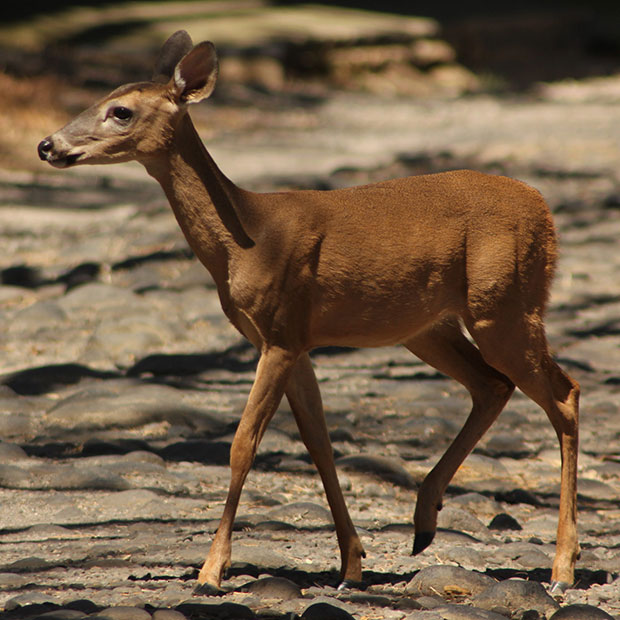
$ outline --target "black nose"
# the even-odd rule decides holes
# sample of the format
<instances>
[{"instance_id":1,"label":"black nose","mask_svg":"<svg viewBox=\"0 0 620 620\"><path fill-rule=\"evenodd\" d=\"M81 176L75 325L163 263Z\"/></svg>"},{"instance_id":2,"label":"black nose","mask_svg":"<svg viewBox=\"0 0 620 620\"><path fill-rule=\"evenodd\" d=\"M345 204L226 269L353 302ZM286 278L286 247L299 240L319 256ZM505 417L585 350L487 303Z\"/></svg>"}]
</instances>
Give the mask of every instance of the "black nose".
<instances>
[{"instance_id":1,"label":"black nose","mask_svg":"<svg viewBox=\"0 0 620 620\"><path fill-rule=\"evenodd\" d=\"M53 147L52 141L47 138L40 142L37 149L40 159L44 161L47 161L50 153Z\"/></svg>"}]
</instances>

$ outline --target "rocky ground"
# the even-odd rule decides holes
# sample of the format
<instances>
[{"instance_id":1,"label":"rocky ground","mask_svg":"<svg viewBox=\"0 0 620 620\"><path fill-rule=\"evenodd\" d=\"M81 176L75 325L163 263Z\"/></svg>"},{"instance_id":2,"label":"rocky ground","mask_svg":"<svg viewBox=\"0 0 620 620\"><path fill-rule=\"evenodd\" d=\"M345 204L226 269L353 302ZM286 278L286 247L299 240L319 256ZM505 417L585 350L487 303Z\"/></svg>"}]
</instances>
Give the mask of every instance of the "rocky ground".
<instances>
[{"instance_id":1,"label":"rocky ground","mask_svg":"<svg viewBox=\"0 0 620 620\"><path fill-rule=\"evenodd\" d=\"M227 464L231 439L254 375L256 355L223 318L211 279L190 253L159 188L137 164L56 172L34 160L29 169L0 171L1 278L0 301L0 599L1 617L78 619L88 614L117 619L264 618L431 620L620 617L620 371L620 172L620 87L612 78L541 86L535 96L399 97L333 92L327 96L269 95L257 89L253 101L230 96L198 107L193 114L212 153L225 172L247 188L338 187L398 176L465 166L520 177L541 190L554 210L562 251L548 318L548 332L559 362L582 384L579 520L582 551L575 585L558 601L546 594L554 550L560 467L556 436L542 411L517 392L488 435L462 466L448 491L435 541L422 555L411 557L412 515L418 485L464 422L470 406L466 392L401 349L321 350L314 354L343 489L367 553L363 589L337 591L338 548L321 486L284 403L269 428L243 494L233 544L233 562L220 597L193 596L192 588L221 514L229 476Z\"/></svg>"}]
</instances>

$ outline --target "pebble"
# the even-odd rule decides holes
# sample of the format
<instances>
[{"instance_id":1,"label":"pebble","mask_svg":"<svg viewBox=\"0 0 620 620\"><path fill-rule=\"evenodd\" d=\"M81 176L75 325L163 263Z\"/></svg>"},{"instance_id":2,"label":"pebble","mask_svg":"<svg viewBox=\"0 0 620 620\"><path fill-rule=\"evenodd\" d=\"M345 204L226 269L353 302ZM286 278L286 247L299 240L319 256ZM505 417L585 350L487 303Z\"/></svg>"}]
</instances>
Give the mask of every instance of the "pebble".
<instances>
[{"instance_id":1,"label":"pebble","mask_svg":"<svg viewBox=\"0 0 620 620\"><path fill-rule=\"evenodd\" d=\"M432 595L436 594L445 598L449 598L453 596L470 596L475 595L495 584L495 580L487 575L455 566L439 565L424 568L408 583L405 590L408 595Z\"/></svg>"},{"instance_id":2,"label":"pebble","mask_svg":"<svg viewBox=\"0 0 620 620\"><path fill-rule=\"evenodd\" d=\"M97 613L89 616L95 620L151 620L151 615L145 610L137 607L123 606L118 606L116 607L110 607L102 610Z\"/></svg>"},{"instance_id":3,"label":"pebble","mask_svg":"<svg viewBox=\"0 0 620 620\"><path fill-rule=\"evenodd\" d=\"M382 608L387 608L391 606L392 602L391 598L383 595L361 592L360 593L352 592L345 598L351 602L357 604Z\"/></svg>"},{"instance_id":4,"label":"pebble","mask_svg":"<svg viewBox=\"0 0 620 620\"><path fill-rule=\"evenodd\" d=\"M153 612L152 616L152 620L185 620L185 616L179 612L175 610L171 609L158 609Z\"/></svg>"},{"instance_id":5,"label":"pebble","mask_svg":"<svg viewBox=\"0 0 620 620\"><path fill-rule=\"evenodd\" d=\"M478 608L463 605L445 604L436 608L440 614L442 620L505 620L506 616L490 611Z\"/></svg>"},{"instance_id":6,"label":"pebble","mask_svg":"<svg viewBox=\"0 0 620 620\"><path fill-rule=\"evenodd\" d=\"M247 585L244 589L253 594L255 594L262 598L286 600L301 598L302 594L300 587L298 585L287 579L279 577L267 577L256 580Z\"/></svg>"},{"instance_id":7,"label":"pebble","mask_svg":"<svg viewBox=\"0 0 620 620\"><path fill-rule=\"evenodd\" d=\"M578 493L583 497L590 499L607 501L617 496L617 491L610 485L600 480L596 480L584 477L580 477L579 483L579 489Z\"/></svg>"},{"instance_id":8,"label":"pebble","mask_svg":"<svg viewBox=\"0 0 620 620\"><path fill-rule=\"evenodd\" d=\"M220 604L202 603L185 603L178 606L176 610L188 617L201 617L214 618L217 620L227 620L231 619L240 620L255 620L255 615L249 607L241 604L229 602L225 602Z\"/></svg>"},{"instance_id":9,"label":"pebble","mask_svg":"<svg viewBox=\"0 0 620 620\"><path fill-rule=\"evenodd\" d=\"M437 524L438 528L443 528L455 530L471 534L479 539L488 540L491 536L489 530L480 519L470 512L453 506L447 506L439 512Z\"/></svg>"},{"instance_id":10,"label":"pebble","mask_svg":"<svg viewBox=\"0 0 620 620\"><path fill-rule=\"evenodd\" d=\"M42 614L37 617L37 620L80 620L86 617L85 613L81 611L69 609L64 609L63 608L50 611Z\"/></svg>"},{"instance_id":11,"label":"pebble","mask_svg":"<svg viewBox=\"0 0 620 620\"><path fill-rule=\"evenodd\" d=\"M87 351L80 357L81 361L94 368L115 370L119 367L130 368L144 353L159 350L168 342L175 340L175 327L168 322L143 312L134 316L120 318L116 317L101 320L95 328L87 345Z\"/></svg>"},{"instance_id":12,"label":"pebble","mask_svg":"<svg viewBox=\"0 0 620 620\"><path fill-rule=\"evenodd\" d=\"M96 613L100 608L93 602L89 600L85 599L76 599L69 602L65 605L65 608L78 611L88 615Z\"/></svg>"},{"instance_id":13,"label":"pebble","mask_svg":"<svg viewBox=\"0 0 620 620\"><path fill-rule=\"evenodd\" d=\"M0 441L0 463L5 463L24 460L28 458L27 454L20 446L2 441Z\"/></svg>"},{"instance_id":14,"label":"pebble","mask_svg":"<svg viewBox=\"0 0 620 620\"><path fill-rule=\"evenodd\" d=\"M475 570L485 564L485 554L480 545L469 544L461 545L448 544L443 546L441 551L437 550L437 556L440 561L459 566L468 570Z\"/></svg>"},{"instance_id":15,"label":"pebble","mask_svg":"<svg viewBox=\"0 0 620 620\"><path fill-rule=\"evenodd\" d=\"M5 413L0 413L0 433L4 438L9 439L31 436L34 431L33 416L27 413L16 413L9 412ZM12 454L13 458L16 454L13 450ZM28 408L25 404L24 409Z\"/></svg>"},{"instance_id":16,"label":"pebble","mask_svg":"<svg viewBox=\"0 0 620 620\"><path fill-rule=\"evenodd\" d=\"M281 506L278 506L270 510L267 515L270 520L280 520L300 528L307 527L332 527L333 523L332 516L328 509L320 505L310 502L295 502Z\"/></svg>"},{"instance_id":17,"label":"pebble","mask_svg":"<svg viewBox=\"0 0 620 620\"><path fill-rule=\"evenodd\" d=\"M239 543L233 549L233 555L232 560L233 564L243 570L247 571L251 574L260 568L269 569L293 568L293 563L289 557L283 553L266 544L258 545ZM247 567L251 567L249 571Z\"/></svg>"},{"instance_id":18,"label":"pebble","mask_svg":"<svg viewBox=\"0 0 620 620\"><path fill-rule=\"evenodd\" d=\"M397 459L371 455L358 454L339 458L335 464L345 470L353 470L374 475L379 478L400 486L411 489L417 486L413 478L408 472L403 462Z\"/></svg>"},{"instance_id":19,"label":"pebble","mask_svg":"<svg viewBox=\"0 0 620 620\"><path fill-rule=\"evenodd\" d=\"M47 606L54 607L55 603L54 598L51 596L35 591L36 592L29 592L15 596L6 600L4 604L4 609L7 611L11 611L20 608L36 606L39 608L44 608Z\"/></svg>"},{"instance_id":20,"label":"pebble","mask_svg":"<svg viewBox=\"0 0 620 620\"><path fill-rule=\"evenodd\" d=\"M537 582L518 579L509 579L494 584L473 596L474 605L487 610L493 610L497 608L509 609L513 614L522 613L532 609L545 618L559 608L559 604L549 595L541 584Z\"/></svg>"},{"instance_id":21,"label":"pebble","mask_svg":"<svg viewBox=\"0 0 620 620\"><path fill-rule=\"evenodd\" d=\"M9 330L9 334L18 334L21 332L31 332L30 335L35 337L40 330L52 328L60 329L68 319L68 315L59 303L49 300L36 302L20 311L13 317Z\"/></svg>"},{"instance_id":22,"label":"pebble","mask_svg":"<svg viewBox=\"0 0 620 620\"><path fill-rule=\"evenodd\" d=\"M1 572L0 575L0 590L5 591L16 590L20 589L27 584L29 579L27 576L13 573Z\"/></svg>"},{"instance_id":23,"label":"pebble","mask_svg":"<svg viewBox=\"0 0 620 620\"><path fill-rule=\"evenodd\" d=\"M38 489L93 489L124 490L129 488L129 484L121 477L103 469L87 468L80 468L67 464L51 466L30 466L24 469L5 465L0 467L0 484L7 488Z\"/></svg>"},{"instance_id":24,"label":"pebble","mask_svg":"<svg viewBox=\"0 0 620 620\"><path fill-rule=\"evenodd\" d=\"M212 418L209 414L194 407L184 404L180 394L172 388L162 385L138 385L128 382L118 384L112 389L104 389L98 388L81 390L62 400L47 412L47 418L52 431L60 432L65 430L90 431L111 427L136 427L151 423L165 421L172 423L186 422L191 425L194 417L203 422ZM219 423L214 420L213 424Z\"/></svg>"},{"instance_id":25,"label":"pebble","mask_svg":"<svg viewBox=\"0 0 620 620\"><path fill-rule=\"evenodd\" d=\"M523 529L516 519L510 515L505 513L501 513L494 516L488 527L492 530L504 531L508 531L512 530L517 531Z\"/></svg>"},{"instance_id":26,"label":"pebble","mask_svg":"<svg viewBox=\"0 0 620 620\"><path fill-rule=\"evenodd\" d=\"M613 616L601 609L588 604L576 604L574 605L569 605L558 610L551 616L550 620L613 620Z\"/></svg>"},{"instance_id":27,"label":"pebble","mask_svg":"<svg viewBox=\"0 0 620 620\"><path fill-rule=\"evenodd\" d=\"M300 617L304 620L354 620L354 617L343 608L329 603L321 602L310 604L304 611Z\"/></svg>"}]
</instances>

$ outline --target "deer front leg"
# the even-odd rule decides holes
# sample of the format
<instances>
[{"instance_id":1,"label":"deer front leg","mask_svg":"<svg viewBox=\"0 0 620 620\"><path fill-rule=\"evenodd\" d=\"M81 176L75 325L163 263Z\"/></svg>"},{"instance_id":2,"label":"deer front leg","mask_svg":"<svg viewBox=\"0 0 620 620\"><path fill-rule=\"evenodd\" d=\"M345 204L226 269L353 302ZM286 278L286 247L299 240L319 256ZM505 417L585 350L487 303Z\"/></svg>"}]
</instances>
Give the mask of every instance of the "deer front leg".
<instances>
[{"instance_id":1,"label":"deer front leg","mask_svg":"<svg viewBox=\"0 0 620 620\"><path fill-rule=\"evenodd\" d=\"M361 559L365 554L347 509L338 479L333 457L333 452L326 424L318 384L309 357L306 352L299 359L295 365L286 389L286 394L297 423L301 437L320 475L335 524L341 558L341 568L340 575L341 585L351 585L360 583L362 579Z\"/></svg>"},{"instance_id":2,"label":"deer front leg","mask_svg":"<svg viewBox=\"0 0 620 620\"><path fill-rule=\"evenodd\" d=\"M230 565L231 553L231 539L234 520L244 482L253 463L259 443L263 436L267 426L280 402L297 355L280 348L273 347L263 350L258 364L256 377L232 443L230 459L231 479L222 518L205 562L199 574L196 593L205 594L216 592L219 588L224 571Z\"/></svg>"}]
</instances>

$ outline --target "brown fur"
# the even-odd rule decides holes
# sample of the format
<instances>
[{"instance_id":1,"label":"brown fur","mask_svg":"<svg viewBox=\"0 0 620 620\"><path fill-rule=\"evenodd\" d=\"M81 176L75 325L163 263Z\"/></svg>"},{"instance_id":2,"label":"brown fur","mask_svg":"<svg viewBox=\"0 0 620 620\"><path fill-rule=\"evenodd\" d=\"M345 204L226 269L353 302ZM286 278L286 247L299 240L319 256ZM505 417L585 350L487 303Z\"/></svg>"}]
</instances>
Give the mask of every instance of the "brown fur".
<instances>
[{"instance_id":1,"label":"brown fur","mask_svg":"<svg viewBox=\"0 0 620 620\"><path fill-rule=\"evenodd\" d=\"M242 487L266 427L284 393L289 400L302 437L320 473L333 514L341 553L341 578L360 582L363 550L348 513L338 483L317 384L307 352L322 345L373 346L403 344L423 360L462 383L471 393L473 408L464 427L420 488L415 515L415 553L432 542L442 495L460 464L500 413L516 385L545 410L558 434L562 456L560 515L553 579L558 588L571 583L578 550L576 527L576 478L579 386L551 360L542 322L556 259L556 238L549 210L538 192L515 180L466 170L398 179L351 189L258 194L238 188L220 172L201 142L187 113L185 101L205 98L211 93L218 70L213 46L202 43L187 54L188 36L176 34L163 49L159 75L173 73L168 83L136 84L118 89L40 145L41 156L57 166L138 159L161 184L189 244L215 279L224 312L261 353L256 378L232 445L230 489L221 522L198 582L217 588L230 558L232 526ZM131 120L115 119L116 105L132 110ZM464 336L463 325L477 346Z\"/></svg>"}]
</instances>

